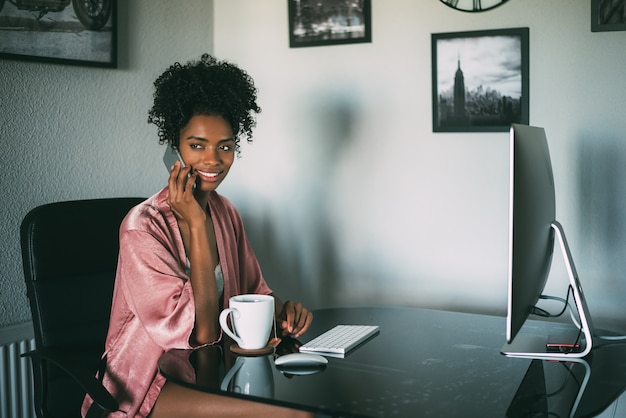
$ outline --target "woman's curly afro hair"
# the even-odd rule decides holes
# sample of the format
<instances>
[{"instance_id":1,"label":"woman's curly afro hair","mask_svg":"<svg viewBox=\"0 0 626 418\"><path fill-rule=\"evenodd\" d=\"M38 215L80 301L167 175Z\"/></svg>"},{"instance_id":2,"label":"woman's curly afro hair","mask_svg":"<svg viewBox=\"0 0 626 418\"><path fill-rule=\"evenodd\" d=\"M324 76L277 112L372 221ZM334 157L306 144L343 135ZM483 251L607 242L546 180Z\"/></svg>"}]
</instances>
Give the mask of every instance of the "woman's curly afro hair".
<instances>
[{"instance_id":1,"label":"woman's curly afro hair","mask_svg":"<svg viewBox=\"0 0 626 418\"><path fill-rule=\"evenodd\" d=\"M153 106L149 112L148 123L154 123L158 128L159 143L168 143L174 150L179 148L180 132L194 115L219 115L229 122L234 135L237 149L239 149L239 136L245 136L248 141L252 141L252 130L256 123L253 113L260 113L261 109L256 102L257 90L251 77L235 65L224 61L219 61L208 54L203 54L199 60L193 60L183 65L177 62L168 68L154 83L155 89Z\"/></svg>"}]
</instances>

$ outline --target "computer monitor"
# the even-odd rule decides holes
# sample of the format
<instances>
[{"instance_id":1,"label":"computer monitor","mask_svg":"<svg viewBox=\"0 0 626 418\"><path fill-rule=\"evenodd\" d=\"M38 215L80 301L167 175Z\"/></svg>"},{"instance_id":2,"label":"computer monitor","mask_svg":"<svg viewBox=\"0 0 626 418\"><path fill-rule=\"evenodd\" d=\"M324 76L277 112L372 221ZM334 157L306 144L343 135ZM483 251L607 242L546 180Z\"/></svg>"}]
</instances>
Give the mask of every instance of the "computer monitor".
<instances>
[{"instance_id":1,"label":"computer monitor","mask_svg":"<svg viewBox=\"0 0 626 418\"><path fill-rule=\"evenodd\" d=\"M551 161L544 128L516 124L512 124L510 131L509 253L508 292L506 331L506 343L502 349L502 353L509 356L553 359L580 358L588 354L592 348L591 320L562 226L555 219L555 189ZM519 333L540 299L550 273L553 251L557 241L567 269L574 301L572 308L579 323L581 337L578 348L553 350L547 347L548 335L535 335Z\"/></svg>"}]
</instances>

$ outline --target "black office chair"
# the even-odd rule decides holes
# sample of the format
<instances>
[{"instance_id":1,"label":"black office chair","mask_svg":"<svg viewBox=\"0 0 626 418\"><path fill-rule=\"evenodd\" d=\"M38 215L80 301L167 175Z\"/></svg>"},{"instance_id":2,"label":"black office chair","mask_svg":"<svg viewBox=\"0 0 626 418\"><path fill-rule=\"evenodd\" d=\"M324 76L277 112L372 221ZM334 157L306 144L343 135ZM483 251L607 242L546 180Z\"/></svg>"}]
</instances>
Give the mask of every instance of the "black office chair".
<instances>
[{"instance_id":1,"label":"black office chair","mask_svg":"<svg viewBox=\"0 0 626 418\"><path fill-rule=\"evenodd\" d=\"M23 354L31 358L33 367L35 412L39 418L57 417L61 418L80 417L80 409L85 393L89 393L99 407L91 408L89 417L100 417L104 411L116 411L119 405L94 376L99 368L108 326L119 245L119 226L127 211L145 199L141 198L109 198L52 203L37 207L28 213L21 224L21 244L24 273L35 333L36 350Z\"/></svg>"}]
</instances>

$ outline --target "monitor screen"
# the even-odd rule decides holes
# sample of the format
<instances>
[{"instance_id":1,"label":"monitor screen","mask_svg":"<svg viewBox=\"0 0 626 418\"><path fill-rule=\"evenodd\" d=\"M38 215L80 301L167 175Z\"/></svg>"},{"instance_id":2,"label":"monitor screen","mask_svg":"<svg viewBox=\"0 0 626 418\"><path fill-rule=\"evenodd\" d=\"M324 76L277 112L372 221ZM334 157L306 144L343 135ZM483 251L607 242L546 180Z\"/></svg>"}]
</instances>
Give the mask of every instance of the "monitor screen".
<instances>
[{"instance_id":1,"label":"monitor screen","mask_svg":"<svg viewBox=\"0 0 626 418\"><path fill-rule=\"evenodd\" d=\"M555 219L555 189L552 168L546 136L543 128L513 124L510 131L509 253L508 302L506 337L509 343L514 339L540 298L549 275L554 245L554 231L551 225Z\"/></svg>"}]
</instances>

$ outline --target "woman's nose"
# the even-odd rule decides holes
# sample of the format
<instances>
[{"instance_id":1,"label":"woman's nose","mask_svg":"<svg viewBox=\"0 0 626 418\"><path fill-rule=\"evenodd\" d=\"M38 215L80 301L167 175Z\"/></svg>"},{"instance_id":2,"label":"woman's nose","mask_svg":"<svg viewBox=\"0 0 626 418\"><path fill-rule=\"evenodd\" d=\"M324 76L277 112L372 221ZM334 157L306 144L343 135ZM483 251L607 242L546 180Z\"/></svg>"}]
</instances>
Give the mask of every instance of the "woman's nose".
<instances>
[{"instance_id":1,"label":"woman's nose","mask_svg":"<svg viewBox=\"0 0 626 418\"><path fill-rule=\"evenodd\" d=\"M206 164L214 164L219 162L219 153L218 153L216 148L212 147L207 147L203 155L203 162Z\"/></svg>"}]
</instances>

